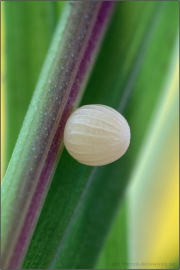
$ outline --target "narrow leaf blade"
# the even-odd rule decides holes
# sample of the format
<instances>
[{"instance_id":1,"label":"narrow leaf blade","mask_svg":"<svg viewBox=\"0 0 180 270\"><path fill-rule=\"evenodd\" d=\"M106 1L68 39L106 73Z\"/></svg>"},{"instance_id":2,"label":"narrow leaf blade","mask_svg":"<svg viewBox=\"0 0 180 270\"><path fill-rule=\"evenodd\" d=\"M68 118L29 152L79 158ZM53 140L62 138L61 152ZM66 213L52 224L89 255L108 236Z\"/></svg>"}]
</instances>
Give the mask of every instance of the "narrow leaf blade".
<instances>
[{"instance_id":1,"label":"narrow leaf blade","mask_svg":"<svg viewBox=\"0 0 180 270\"><path fill-rule=\"evenodd\" d=\"M93 64L98 47L102 38L114 6L113 2L83 2L81 3L74 3L72 6L67 3L63 16L58 26L50 49L28 111L18 140L6 173L2 189L2 225L3 237L2 239L3 267L14 268L20 267L23 260L34 229L43 203L63 147L63 134L64 126L68 117L80 99L89 73ZM13 188L8 188L13 184Z\"/></svg>"}]
</instances>

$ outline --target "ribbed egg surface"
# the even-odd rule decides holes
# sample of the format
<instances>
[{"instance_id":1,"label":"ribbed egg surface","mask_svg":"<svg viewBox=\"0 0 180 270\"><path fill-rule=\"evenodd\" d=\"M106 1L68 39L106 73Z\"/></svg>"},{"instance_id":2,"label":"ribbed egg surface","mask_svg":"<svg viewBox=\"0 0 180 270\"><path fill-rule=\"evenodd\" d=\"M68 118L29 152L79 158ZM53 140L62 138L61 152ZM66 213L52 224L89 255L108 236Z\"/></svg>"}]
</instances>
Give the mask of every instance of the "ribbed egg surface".
<instances>
[{"instance_id":1,"label":"ribbed egg surface","mask_svg":"<svg viewBox=\"0 0 180 270\"><path fill-rule=\"evenodd\" d=\"M114 161L121 157L126 151L129 145L130 141L130 129L128 124L124 117L120 113L113 109L107 106L103 105L87 105L79 108L73 112L67 121L65 128L64 135L64 140L65 146L70 155L78 161L83 164L94 166L98 166L105 165Z\"/></svg>"}]
</instances>

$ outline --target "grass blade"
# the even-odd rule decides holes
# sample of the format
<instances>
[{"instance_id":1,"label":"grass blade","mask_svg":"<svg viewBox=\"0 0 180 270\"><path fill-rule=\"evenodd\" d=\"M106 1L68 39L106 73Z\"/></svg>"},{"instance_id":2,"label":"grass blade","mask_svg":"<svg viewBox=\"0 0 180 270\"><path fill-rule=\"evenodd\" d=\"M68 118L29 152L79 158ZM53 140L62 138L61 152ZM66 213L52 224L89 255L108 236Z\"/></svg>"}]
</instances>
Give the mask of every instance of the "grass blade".
<instances>
[{"instance_id":1,"label":"grass blade","mask_svg":"<svg viewBox=\"0 0 180 270\"><path fill-rule=\"evenodd\" d=\"M20 267L23 260L35 226L44 200L53 175L63 146L63 130L67 118L77 104L80 98L91 67L99 45L112 11L113 6L112 2L85 2L71 5L67 4L62 18L56 32L40 78L23 125L22 129L6 173L2 189L2 255L2 262L3 268L15 268ZM13 188L8 188L13 182Z\"/></svg>"},{"instance_id":2,"label":"grass blade","mask_svg":"<svg viewBox=\"0 0 180 270\"><path fill-rule=\"evenodd\" d=\"M172 57L168 72L165 75L164 86L164 90L158 104L151 121L148 134L141 151L136 167L132 176L134 181L133 181L128 193L128 209L129 237L129 257L130 261L139 263L139 268L144 270L144 267L155 269L167 268L168 269L178 269L177 263L179 254L178 239L179 230L178 229L178 218L179 214L178 207L178 199L179 195L178 188L178 169L179 165L178 150L178 137L179 133L178 129L179 117L178 109L179 105L179 49L179 37L177 37ZM143 264L139 262L147 262ZM154 247L152 251L152 244ZM136 210L140 208L140 211Z\"/></svg>"},{"instance_id":3,"label":"grass blade","mask_svg":"<svg viewBox=\"0 0 180 270\"><path fill-rule=\"evenodd\" d=\"M107 238L105 244L99 257L98 261L96 265L96 269L128 269L128 260L129 262L128 253L128 222L127 215L128 213L127 200L124 199L113 224L113 225Z\"/></svg>"}]
</instances>

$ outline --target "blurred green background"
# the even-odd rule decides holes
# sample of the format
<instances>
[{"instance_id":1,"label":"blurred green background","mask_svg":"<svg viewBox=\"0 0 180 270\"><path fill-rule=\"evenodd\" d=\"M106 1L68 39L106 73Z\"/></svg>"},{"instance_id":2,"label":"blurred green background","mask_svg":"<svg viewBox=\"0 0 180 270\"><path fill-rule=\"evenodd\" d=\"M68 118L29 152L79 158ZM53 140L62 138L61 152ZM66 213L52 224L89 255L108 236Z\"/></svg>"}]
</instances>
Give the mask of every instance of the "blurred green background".
<instances>
[{"instance_id":1,"label":"blurred green background","mask_svg":"<svg viewBox=\"0 0 180 270\"><path fill-rule=\"evenodd\" d=\"M96 268L121 269L178 269L179 247L178 241L179 237L178 227L179 223L178 205L179 193L178 178L179 164L178 153L179 93L179 65L178 2L165 1L137 2L118 2L109 28L103 43L82 100L82 104L88 104L94 101L114 107L126 113L132 132L132 143L128 151L133 163L126 161L126 169L128 173L130 182L116 216L106 238L97 263ZM1 51L2 58L1 103L2 134L1 143L2 169L1 173L3 178L35 86L60 14L65 2L13 2L3 3L1 23L1 38L2 42ZM125 101L128 101L128 106L124 108ZM102 99L102 90L104 99Z\"/></svg>"}]
</instances>

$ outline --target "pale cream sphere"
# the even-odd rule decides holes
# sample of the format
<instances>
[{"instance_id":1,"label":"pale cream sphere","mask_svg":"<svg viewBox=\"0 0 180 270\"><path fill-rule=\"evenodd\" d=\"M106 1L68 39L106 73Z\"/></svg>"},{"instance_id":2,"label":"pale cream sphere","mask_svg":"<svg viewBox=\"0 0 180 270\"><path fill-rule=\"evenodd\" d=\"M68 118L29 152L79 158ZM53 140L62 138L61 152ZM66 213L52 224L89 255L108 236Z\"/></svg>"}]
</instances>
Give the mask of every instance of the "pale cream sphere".
<instances>
[{"instance_id":1,"label":"pale cream sphere","mask_svg":"<svg viewBox=\"0 0 180 270\"><path fill-rule=\"evenodd\" d=\"M128 124L126 120L120 113L113 109L107 106L103 105L87 105L79 108L74 111L70 116L66 123L64 134L64 143L67 150L71 156L81 163L92 166L99 166L108 164L120 158L125 153L128 148L130 141L130 129Z\"/></svg>"}]
</instances>

